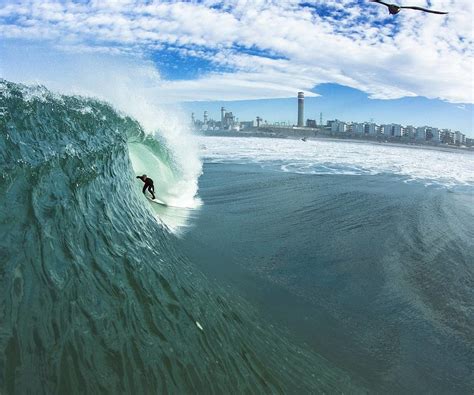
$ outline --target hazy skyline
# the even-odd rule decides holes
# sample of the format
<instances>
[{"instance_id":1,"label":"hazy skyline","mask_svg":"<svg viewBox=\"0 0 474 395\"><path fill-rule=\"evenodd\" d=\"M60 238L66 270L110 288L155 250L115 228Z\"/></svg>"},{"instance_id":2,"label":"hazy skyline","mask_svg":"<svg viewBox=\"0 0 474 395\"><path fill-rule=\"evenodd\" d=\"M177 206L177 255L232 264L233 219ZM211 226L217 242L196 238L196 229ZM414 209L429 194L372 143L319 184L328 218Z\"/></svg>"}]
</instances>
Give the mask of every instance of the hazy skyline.
<instances>
[{"instance_id":1,"label":"hazy skyline","mask_svg":"<svg viewBox=\"0 0 474 395\"><path fill-rule=\"evenodd\" d=\"M307 99L306 118L315 118L321 110L329 118L422 124L458 129L473 136L473 34L472 30L473 6L470 0L412 0L410 4L450 11L447 17L408 11L391 17L385 8L363 0L270 1L212 0L185 2L160 2L131 0L71 1L5 0L0 5L0 77L22 82L39 82L54 88L100 95L102 85L113 86L119 77L128 80L123 85L140 88L152 103L159 105L181 102L184 109L201 109L205 102L231 102L243 119L255 114L274 120L292 120L292 103L297 91L304 91ZM313 103L316 114L310 113ZM93 72L101 77L94 80Z\"/></svg>"},{"instance_id":2,"label":"hazy skyline","mask_svg":"<svg viewBox=\"0 0 474 395\"><path fill-rule=\"evenodd\" d=\"M305 98L305 119L315 119L319 125L320 115L322 111L324 125L329 120L338 119L344 121L364 122L372 121L379 124L388 123L399 123L403 125L424 126L429 126L459 130L470 136L474 136L472 116L473 112L473 105L464 105L448 103L440 100L432 100L421 97L402 98L391 100L369 99L367 94L358 90L333 84L322 84L314 89L318 96ZM220 120L220 107L224 106L226 111L230 111L242 121L254 120L257 115L269 122L289 122L293 124L297 124L297 100L295 91L295 97L284 99L271 99L234 101L190 102L182 104L189 116L194 111L196 119L202 119L204 110L209 112L209 117L216 120Z\"/></svg>"}]
</instances>

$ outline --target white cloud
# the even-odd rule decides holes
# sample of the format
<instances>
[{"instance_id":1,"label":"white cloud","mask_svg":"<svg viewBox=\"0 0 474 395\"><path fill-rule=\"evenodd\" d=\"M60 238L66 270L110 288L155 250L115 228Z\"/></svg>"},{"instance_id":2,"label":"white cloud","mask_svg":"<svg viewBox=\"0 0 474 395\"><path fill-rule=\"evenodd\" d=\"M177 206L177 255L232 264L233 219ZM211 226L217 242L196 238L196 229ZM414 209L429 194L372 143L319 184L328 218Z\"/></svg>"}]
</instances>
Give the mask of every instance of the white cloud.
<instances>
[{"instance_id":1,"label":"white cloud","mask_svg":"<svg viewBox=\"0 0 474 395\"><path fill-rule=\"evenodd\" d=\"M299 7L299 1L234 0L194 2L148 2L136 0L98 0L87 3L24 0L17 3L0 5L0 37L35 40L39 38L67 51L121 53L146 55L163 46L171 46L191 56L201 57L234 72L216 73L191 81L161 81L159 87L168 93L167 97L179 100L198 100L260 98L294 96L294 92L300 89L308 91L318 83L333 82L360 89L375 98L396 98L404 96L423 96L457 102L474 103L472 7L471 0L431 0L429 7L450 10L449 16L431 15L407 10L394 17L389 16L385 7L364 1L344 0L321 0L309 1L314 7ZM413 5L428 6L427 0L410 0ZM324 12L317 13L324 6Z\"/></svg>"}]
</instances>

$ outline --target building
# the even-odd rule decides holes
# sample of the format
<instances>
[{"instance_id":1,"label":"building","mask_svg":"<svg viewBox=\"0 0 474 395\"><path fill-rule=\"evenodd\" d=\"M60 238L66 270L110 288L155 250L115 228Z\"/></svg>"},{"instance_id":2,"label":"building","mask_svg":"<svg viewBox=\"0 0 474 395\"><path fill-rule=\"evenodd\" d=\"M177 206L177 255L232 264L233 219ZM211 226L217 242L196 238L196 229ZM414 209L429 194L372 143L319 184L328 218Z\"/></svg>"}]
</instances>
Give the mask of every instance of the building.
<instances>
[{"instance_id":1,"label":"building","mask_svg":"<svg viewBox=\"0 0 474 395\"><path fill-rule=\"evenodd\" d=\"M384 134L385 137L391 137L392 135L392 125L388 125L384 124L385 125L381 125L381 133Z\"/></svg>"},{"instance_id":2,"label":"building","mask_svg":"<svg viewBox=\"0 0 474 395\"><path fill-rule=\"evenodd\" d=\"M417 127L416 130L415 139L421 141L425 141L427 138L427 132L429 128L426 126L422 126L424 127Z\"/></svg>"},{"instance_id":3,"label":"building","mask_svg":"<svg viewBox=\"0 0 474 395\"><path fill-rule=\"evenodd\" d=\"M455 142L455 133L454 133L449 129L444 129L442 130L441 131L441 142L447 144L454 144Z\"/></svg>"},{"instance_id":4,"label":"building","mask_svg":"<svg viewBox=\"0 0 474 395\"><path fill-rule=\"evenodd\" d=\"M252 128L256 126L256 121L241 121L240 124L240 129L248 129Z\"/></svg>"},{"instance_id":5,"label":"building","mask_svg":"<svg viewBox=\"0 0 474 395\"><path fill-rule=\"evenodd\" d=\"M365 134L365 124L361 123L352 123L351 128L351 132L355 134Z\"/></svg>"},{"instance_id":6,"label":"building","mask_svg":"<svg viewBox=\"0 0 474 395\"><path fill-rule=\"evenodd\" d=\"M377 133L377 126L375 123L371 122L372 123L366 123L364 127L365 129L365 133L371 135L376 135Z\"/></svg>"},{"instance_id":7,"label":"building","mask_svg":"<svg viewBox=\"0 0 474 395\"><path fill-rule=\"evenodd\" d=\"M381 126L381 133L382 133L387 137L401 137L405 134L405 130L402 125L398 124L385 124Z\"/></svg>"},{"instance_id":8,"label":"building","mask_svg":"<svg viewBox=\"0 0 474 395\"><path fill-rule=\"evenodd\" d=\"M316 120L308 119L307 118L306 125L307 127L311 128L315 128L317 127L317 123Z\"/></svg>"},{"instance_id":9,"label":"building","mask_svg":"<svg viewBox=\"0 0 474 395\"><path fill-rule=\"evenodd\" d=\"M394 137L402 137L404 133L404 128L399 124L392 124L391 127L391 135Z\"/></svg>"},{"instance_id":10,"label":"building","mask_svg":"<svg viewBox=\"0 0 474 395\"><path fill-rule=\"evenodd\" d=\"M235 118L232 112L225 112L222 123L221 124L222 129L225 129L230 130L234 128L236 121L235 123Z\"/></svg>"},{"instance_id":11,"label":"building","mask_svg":"<svg viewBox=\"0 0 474 395\"><path fill-rule=\"evenodd\" d=\"M442 136L441 131L437 128L430 127L427 131L427 140L429 140L437 143L442 142Z\"/></svg>"},{"instance_id":12,"label":"building","mask_svg":"<svg viewBox=\"0 0 474 395\"><path fill-rule=\"evenodd\" d=\"M454 144L459 145L466 145L466 136L459 131L455 131L454 134Z\"/></svg>"},{"instance_id":13,"label":"building","mask_svg":"<svg viewBox=\"0 0 474 395\"><path fill-rule=\"evenodd\" d=\"M327 122L327 128L333 133L344 133L348 131L349 129L347 123L343 122L340 121L336 119L337 120L332 120Z\"/></svg>"},{"instance_id":14,"label":"building","mask_svg":"<svg viewBox=\"0 0 474 395\"><path fill-rule=\"evenodd\" d=\"M410 138L410 139L414 139L416 135L416 128L410 125L405 127L405 131L404 136Z\"/></svg>"}]
</instances>

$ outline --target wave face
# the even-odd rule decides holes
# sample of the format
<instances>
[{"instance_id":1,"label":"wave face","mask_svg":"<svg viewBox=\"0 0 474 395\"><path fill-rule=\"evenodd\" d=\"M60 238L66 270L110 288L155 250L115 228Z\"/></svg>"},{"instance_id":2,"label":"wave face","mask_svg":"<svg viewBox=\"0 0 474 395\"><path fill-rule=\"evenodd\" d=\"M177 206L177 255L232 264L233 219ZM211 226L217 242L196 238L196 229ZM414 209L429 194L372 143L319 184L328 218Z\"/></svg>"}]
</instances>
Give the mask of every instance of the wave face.
<instances>
[{"instance_id":1,"label":"wave face","mask_svg":"<svg viewBox=\"0 0 474 395\"><path fill-rule=\"evenodd\" d=\"M361 387L345 373L322 358L294 346L276 329L265 328L244 302L213 288L177 250L174 236L159 224L137 185L129 148L132 144L135 152L153 147L153 159L160 163L162 174L168 172L174 178L169 152L157 143L150 142L137 122L115 112L108 104L88 99L55 95L41 87L30 88L0 80L0 323L0 393L146 393L153 392L190 393L258 393L359 392Z\"/></svg>"}]
</instances>

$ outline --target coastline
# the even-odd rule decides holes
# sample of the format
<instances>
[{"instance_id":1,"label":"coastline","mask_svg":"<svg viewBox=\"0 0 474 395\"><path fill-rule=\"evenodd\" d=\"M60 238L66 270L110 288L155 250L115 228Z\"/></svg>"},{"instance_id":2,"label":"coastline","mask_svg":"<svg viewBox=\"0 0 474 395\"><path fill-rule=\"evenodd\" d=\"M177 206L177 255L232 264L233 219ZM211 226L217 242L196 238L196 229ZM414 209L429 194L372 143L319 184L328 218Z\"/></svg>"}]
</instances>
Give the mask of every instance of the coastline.
<instances>
[{"instance_id":1,"label":"coastline","mask_svg":"<svg viewBox=\"0 0 474 395\"><path fill-rule=\"evenodd\" d=\"M281 131L268 131L264 129L254 129L246 131L235 131L223 130L203 131L197 135L207 136L228 137L246 137L269 138L300 140L305 137L307 141L326 140L324 141L340 142L347 141L353 143L380 145L387 145L404 148L424 149L440 151L470 153L474 153L474 147L458 146L448 145L442 144L418 143L411 141L396 141L374 138L358 138L354 136L343 136L339 137L335 135L326 135L315 132L313 130L295 129L293 133L285 133Z\"/></svg>"}]
</instances>

